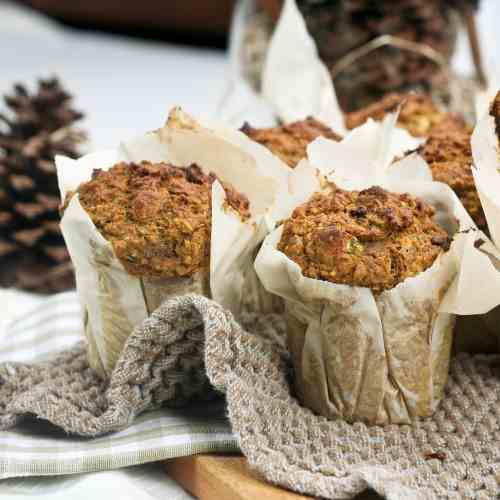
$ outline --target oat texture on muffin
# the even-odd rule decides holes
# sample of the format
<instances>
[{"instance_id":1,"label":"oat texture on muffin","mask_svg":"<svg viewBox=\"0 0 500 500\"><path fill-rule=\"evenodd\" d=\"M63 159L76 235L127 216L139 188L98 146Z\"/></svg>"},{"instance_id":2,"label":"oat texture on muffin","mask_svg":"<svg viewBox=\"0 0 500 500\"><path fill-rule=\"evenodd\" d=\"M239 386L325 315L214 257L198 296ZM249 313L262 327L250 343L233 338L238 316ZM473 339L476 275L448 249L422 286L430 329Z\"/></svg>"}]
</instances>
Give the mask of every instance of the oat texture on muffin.
<instances>
[{"instance_id":1,"label":"oat texture on muffin","mask_svg":"<svg viewBox=\"0 0 500 500\"><path fill-rule=\"evenodd\" d=\"M398 122L399 126L406 129L409 133L415 137L426 137L437 125L444 125L445 121L450 126L454 127L456 125L465 126L463 119L456 115L441 111L434 103L431 97L425 94L407 93L409 94L400 94L392 93L375 103L357 111L346 114L346 125L348 129L352 129L363 124L370 118L376 121L380 121L389 113L394 112L401 106Z\"/></svg>"},{"instance_id":2,"label":"oat texture on muffin","mask_svg":"<svg viewBox=\"0 0 500 500\"><path fill-rule=\"evenodd\" d=\"M240 130L253 140L263 145L282 160L289 166L293 168L306 156L307 145L319 137L322 136L328 139L339 141L342 137L327 126L321 122L309 116L309 118L288 124L270 128L254 128L246 122Z\"/></svg>"},{"instance_id":3,"label":"oat texture on muffin","mask_svg":"<svg viewBox=\"0 0 500 500\"><path fill-rule=\"evenodd\" d=\"M429 268L440 254L449 248L450 240L448 234L433 219L435 211L432 206L419 199L408 194L393 194L377 186L360 191L346 191L333 186L328 191L317 193L306 203L296 208L289 219L285 221L278 249L300 266L303 276L330 282L370 288L376 293L391 289L409 277L415 276Z\"/></svg>"},{"instance_id":4,"label":"oat texture on muffin","mask_svg":"<svg viewBox=\"0 0 500 500\"><path fill-rule=\"evenodd\" d=\"M417 151L426 161L430 167L434 181L442 182L450 186L456 194L476 224L480 227L486 226L486 220L472 174L472 168L473 160L471 146L471 134L467 127L458 127L452 128L444 126L438 126L430 135L425 142Z\"/></svg>"},{"instance_id":5,"label":"oat texture on muffin","mask_svg":"<svg viewBox=\"0 0 500 500\"><path fill-rule=\"evenodd\" d=\"M183 168L163 163L143 162L139 164L129 163L120 163L107 170L94 170L91 180L79 186L78 191L80 203L104 238L111 242L116 256L131 275L155 277L173 277L190 276L209 265L211 225L211 187L216 178L213 174L206 175L196 164ZM226 194L228 208L234 211L244 220L249 217L249 202L245 196L237 192L231 186L221 182Z\"/></svg>"}]
</instances>

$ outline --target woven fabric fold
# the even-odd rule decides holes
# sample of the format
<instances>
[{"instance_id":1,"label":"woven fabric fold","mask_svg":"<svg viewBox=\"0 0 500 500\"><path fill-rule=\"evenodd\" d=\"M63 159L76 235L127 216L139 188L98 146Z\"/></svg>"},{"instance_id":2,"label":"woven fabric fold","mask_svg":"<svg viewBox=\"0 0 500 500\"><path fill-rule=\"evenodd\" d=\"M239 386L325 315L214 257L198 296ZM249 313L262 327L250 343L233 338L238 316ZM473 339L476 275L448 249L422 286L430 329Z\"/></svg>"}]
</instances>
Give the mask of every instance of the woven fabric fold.
<instances>
[{"instance_id":1,"label":"woven fabric fold","mask_svg":"<svg viewBox=\"0 0 500 500\"><path fill-rule=\"evenodd\" d=\"M284 327L280 316L248 316L242 326L216 303L202 297L191 295L168 300L131 334L108 383L100 379L88 367L82 344L54 356L51 360L37 364L6 363L0 366L0 428L13 427L24 414L34 414L75 435L96 436L125 428L140 413L163 405L178 406L202 398L215 398L217 390L225 393L230 421L238 442L250 465L272 482L303 493L331 499L351 498L369 487L389 499L494 499L500 492L500 357L460 355L454 358L444 400L436 414L432 418L415 422L411 425L378 427L327 420L300 406L293 396L291 367L283 342Z\"/></svg>"},{"instance_id":2,"label":"woven fabric fold","mask_svg":"<svg viewBox=\"0 0 500 500\"><path fill-rule=\"evenodd\" d=\"M57 354L49 361L37 364L7 363L0 366L0 427L7 428L14 425L19 418L26 414L32 414L49 421L69 433L84 436L96 436L127 427L139 413L166 405L170 407L182 406L195 399L213 398L215 394L207 378L204 366L204 332L213 325L204 326L201 313L197 310L196 305L203 310L205 304L202 297L183 300L175 299L156 311L137 328L129 338L125 348L108 382L101 379L88 365L83 343Z\"/></svg>"}]
</instances>

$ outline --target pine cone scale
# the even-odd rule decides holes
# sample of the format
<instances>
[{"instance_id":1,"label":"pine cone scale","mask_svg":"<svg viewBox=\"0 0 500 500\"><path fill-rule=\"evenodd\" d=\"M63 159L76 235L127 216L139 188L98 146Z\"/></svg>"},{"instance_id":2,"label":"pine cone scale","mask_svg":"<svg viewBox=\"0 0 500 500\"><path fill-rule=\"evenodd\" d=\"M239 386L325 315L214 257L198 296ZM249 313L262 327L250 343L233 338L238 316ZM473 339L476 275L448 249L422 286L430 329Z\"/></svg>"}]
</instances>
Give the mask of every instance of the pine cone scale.
<instances>
[{"instance_id":1,"label":"pine cone scale","mask_svg":"<svg viewBox=\"0 0 500 500\"><path fill-rule=\"evenodd\" d=\"M31 191L35 189L36 185L34 181L31 177L24 175L18 174L14 174L10 176L10 181L12 188L16 191L20 193L24 191Z\"/></svg>"},{"instance_id":2,"label":"pine cone scale","mask_svg":"<svg viewBox=\"0 0 500 500\"><path fill-rule=\"evenodd\" d=\"M27 229L15 232L13 238L15 241L23 246L28 248L33 247L40 241L42 237L45 233L45 229L41 228L34 228L32 229Z\"/></svg>"},{"instance_id":3,"label":"pine cone scale","mask_svg":"<svg viewBox=\"0 0 500 500\"><path fill-rule=\"evenodd\" d=\"M44 207L39 204L35 203L22 203L18 202L20 203L15 203L14 207L15 211L29 221L34 221L45 212Z\"/></svg>"},{"instance_id":4,"label":"pine cone scale","mask_svg":"<svg viewBox=\"0 0 500 500\"><path fill-rule=\"evenodd\" d=\"M50 258L59 263L62 263L68 261L69 256L67 251L65 247L59 246L48 246L44 248L44 250L45 254L49 256Z\"/></svg>"},{"instance_id":5,"label":"pine cone scale","mask_svg":"<svg viewBox=\"0 0 500 500\"><path fill-rule=\"evenodd\" d=\"M54 196L48 195L41 193L36 194L36 201L44 210L54 212L58 210L60 204L60 200L58 196Z\"/></svg>"},{"instance_id":6,"label":"pine cone scale","mask_svg":"<svg viewBox=\"0 0 500 500\"><path fill-rule=\"evenodd\" d=\"M14 85L13 94L3 97L10 113L0 113L0 255L2 259L0 269L0 286L14 286L40 292L54 292L74 286L74 278L70 261L59 227L59 192L54 161L55 155L63 155L75 158L79 156L79 144L85 139L85 135L74 127L74 122L82 118L83 114L71 108L72 96L61 87L58 79L39 80L37 91L31 94L23 84Z\"/></svg>"},{"instance_id":7,"label":"pine cone scale","mask_svg":"<svg viewBox=\"0 0 500 500\"><path fill-rule=\"evenodd\" d=\"M12 253L16 250L17 250L17 246L10 242L0 240L0 257L4 257L11 254Z\"/></svg>"},{"instance_id":8,"label":"pine cone scale","mask_svg":"<svg viewBox=\"0 0 500 500\"><path fill-rule=\"evenodd\" d=\"M6 212L0 212L0 227L5 226L10 223L12 222L13 218L14 218L12 213Z\"/></svg>"},{"instance_id":9,"label":"pine cone scale","mask_svg":"<svg viewBox=\"0 0 500 500\"><path fill-rule=\"evenodd\" d=\"M55 167L53 162L49 160L42 159L38 159L36 162L36 169L43 174L54 174L55 172ZM70 155L65 155L68 156Z\"/></svg>"}]
</instances>

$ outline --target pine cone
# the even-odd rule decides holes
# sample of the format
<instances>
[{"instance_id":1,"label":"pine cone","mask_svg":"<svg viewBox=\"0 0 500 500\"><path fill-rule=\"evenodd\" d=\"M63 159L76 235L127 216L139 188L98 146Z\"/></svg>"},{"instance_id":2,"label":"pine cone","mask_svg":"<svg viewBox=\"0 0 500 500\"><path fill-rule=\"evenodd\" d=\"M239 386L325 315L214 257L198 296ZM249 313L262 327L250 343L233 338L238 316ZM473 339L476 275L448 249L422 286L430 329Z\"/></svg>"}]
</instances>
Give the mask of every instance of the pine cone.
<instances>
[{"instance_id":1,"label":"pine cone","mask_svg":"<svg viewBox=\"0 0 500 500\"><path fill-rule=\"evenodd\" d=\"M10 113L0 115L0 286L10 286L43 293L51 293L69 288L74 285L74 277L68 254L59 227L59 193L54 158L58 154L75 158L79 155L78 146L85 138L84 134L73 127L74 122L82 118L82 114L70 108L72 97L63 89L57 79L39 80L37 92L32 94L21 84L15 84L12 95L7 95L4 99Z\"/></svg>"}]
</instances>

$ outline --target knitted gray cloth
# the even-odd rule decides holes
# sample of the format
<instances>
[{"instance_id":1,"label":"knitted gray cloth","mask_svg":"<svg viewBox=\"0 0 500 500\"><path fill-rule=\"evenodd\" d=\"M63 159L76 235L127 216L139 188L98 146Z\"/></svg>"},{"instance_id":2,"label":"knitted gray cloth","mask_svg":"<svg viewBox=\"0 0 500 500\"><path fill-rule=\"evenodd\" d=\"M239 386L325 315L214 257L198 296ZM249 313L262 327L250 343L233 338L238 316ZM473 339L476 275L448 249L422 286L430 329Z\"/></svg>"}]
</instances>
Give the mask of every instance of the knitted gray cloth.
<instances>
[{"instance_id":1,"label":"knitted gray cloth","mask_svg":"<svg viewBox=\"0 0 500 500\"><path fill-rule=\"evenodd\" d=\"M369 487L390 499L491 499L500 497L500 386L498 357L458 355L453 361L445 398L434 417L406 426L379 427L328 421L301 407L290 393L290 372L288 356L281 343L283 326L279 317L248 317L247 332L220 306L200 296L184 296L167 301L132 334L107 385L88 368L83 344L61 353L48 362L32 365L9 363L0 366L0 428L12 427L23 414L35 414L74 434L94 436L126 427L139 413L163 404L181 405L191 398L212 397L205 372L215 388L226 394L229 417L243 453L247 456L249 463L270 481L306 494L335 499L351 498Z\"/></svg>"}]
</instances>

